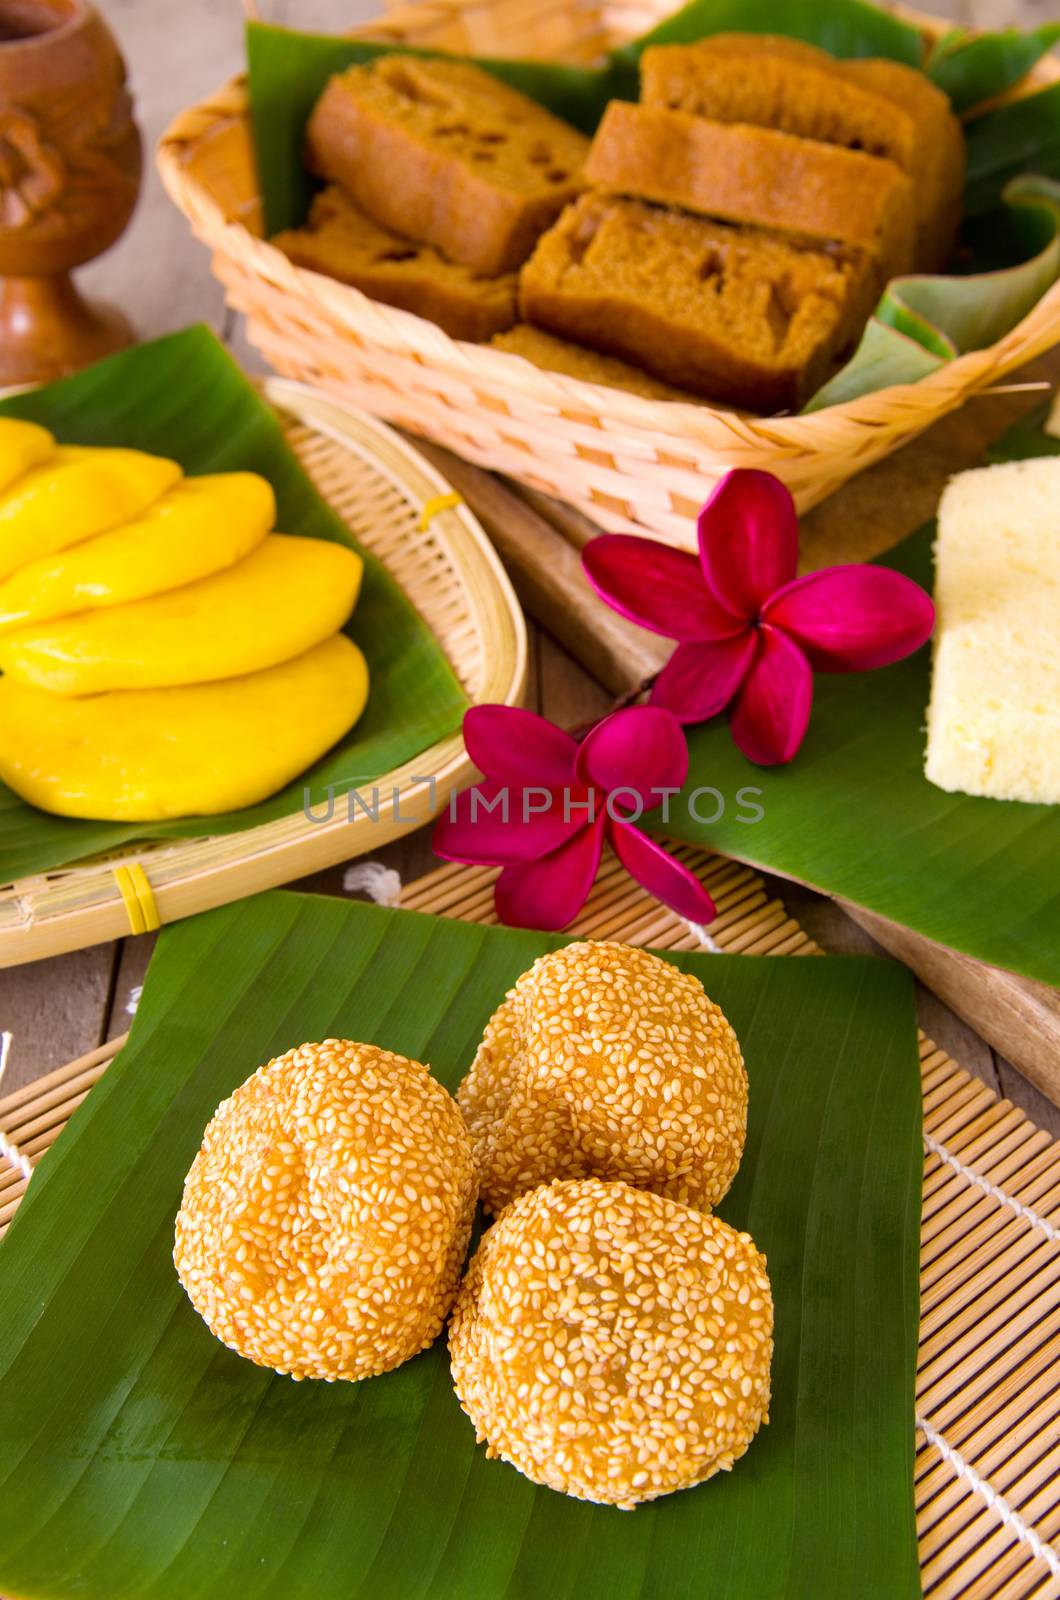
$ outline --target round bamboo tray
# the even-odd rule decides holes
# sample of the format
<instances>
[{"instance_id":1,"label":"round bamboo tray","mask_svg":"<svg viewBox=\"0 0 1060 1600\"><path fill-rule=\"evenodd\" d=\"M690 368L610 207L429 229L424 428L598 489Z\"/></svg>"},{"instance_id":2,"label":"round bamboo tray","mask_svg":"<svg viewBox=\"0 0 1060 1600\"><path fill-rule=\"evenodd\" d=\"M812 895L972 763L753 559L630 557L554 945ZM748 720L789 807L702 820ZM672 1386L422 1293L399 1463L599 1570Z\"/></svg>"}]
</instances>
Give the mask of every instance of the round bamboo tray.
<instances>
[{"instance_id":1,"label":"round bamboo tray","mask_svg":"<svg viewBox=\"0 0 1060 1600\"><path fill-rule=\"evenodd\" d=\"M695 513L718 476L732 467L763 467L783 478L804 510L1060 339L1060 283L998 344L958 357L914 385L894 386L811 415L758 418L699 404L660 402L539 369L513 354L451 339L433 324L294 264L263 238L245 84L235 79L210 98L178 116L161 140L157 159L167 189L214 255L213 266L232 306L246 314L248 335L274 367L447 446L459 454L572 504L606 529L643 531L678 545L692 545ZM425 0L396 10L368 32L407 43L477 54L520 54L583 61L638 34L673 9L672 0L623 0L603 6L583 0ZM1046 59L1028 80L1037 87L1060 77L1060 65ZM905 11L933 38L945 30L938 20Z\"/></svg>"},{"instance_id":2,"label":"round bamboo tray","mask_svg":"<svg viewBox=\"0 0 1060 1600\"><path fill-rule=\"evenodd\" d=\"M0 888L0 966L9 966L100 943L218 906L375 850L428 821L476 773L458 732L373 782L379 793L378 816L358 810L351 820L339 802L330 821L310 821L302 811L268 824L223 836L150 844ZM273 378L263 388L279 415L289 441L316 487L401 586L437 638L470 700L516 704L522 699L528 662L525 623L513 590L481 526L437 471L389 428L298 385Z\"/></svg>"}]
</instances>

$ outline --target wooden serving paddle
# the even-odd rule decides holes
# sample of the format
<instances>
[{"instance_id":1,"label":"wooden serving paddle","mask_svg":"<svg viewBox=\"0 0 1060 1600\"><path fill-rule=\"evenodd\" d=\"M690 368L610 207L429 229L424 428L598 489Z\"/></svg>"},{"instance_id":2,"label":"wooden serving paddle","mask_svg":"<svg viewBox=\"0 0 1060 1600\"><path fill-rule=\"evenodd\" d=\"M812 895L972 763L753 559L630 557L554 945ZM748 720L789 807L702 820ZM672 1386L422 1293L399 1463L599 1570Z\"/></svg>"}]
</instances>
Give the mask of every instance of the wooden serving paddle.
<instances>
[{"instance_id":1,"label":"wooden serving paddle","mask_svg":"<svg viewBox=\"0 0 1060 1600\"><path fill-rule=\"evenodd\" d=\"M493 541L528 613L616 697L630 694L662 667L671 645L630 624L598 601L582 578L579 548L599 531L584 515L547 497L476 468L439 447L416 441L469 503ZM933 516L944 482L954 472L981 461L985 446L1041 395L1040 382L1060 379L1060 356L1055 353L1031 365L1020 377L1038 391L988 396L948 418L896 456L856 478L803 519L803 551L812 566L872 558ZM1021 1071L1042 1092L1060 1106L1060 991L970 958L848 901L836 900L843 910Z\"/></svg>"}]
</instances>

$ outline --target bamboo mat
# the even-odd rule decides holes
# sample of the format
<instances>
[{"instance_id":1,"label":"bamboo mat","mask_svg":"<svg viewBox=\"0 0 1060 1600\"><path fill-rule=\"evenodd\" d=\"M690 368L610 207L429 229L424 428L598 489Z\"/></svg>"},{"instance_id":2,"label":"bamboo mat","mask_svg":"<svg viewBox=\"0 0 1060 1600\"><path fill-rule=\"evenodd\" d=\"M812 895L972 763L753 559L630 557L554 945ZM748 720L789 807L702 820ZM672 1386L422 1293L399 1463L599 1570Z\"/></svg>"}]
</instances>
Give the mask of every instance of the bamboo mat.
<instances>
[{"instance_id":1,"label":"bamboo mat","mask_svg":"<svg viewBox=\"0 0 1060 1600\"><path fill-rule=\"evenodd\" d=\"M925 1158L921 1244L921 1315L917 1407L916 1504L923 1588L931 1600L1060 1600L1060 1147L1009 1103L999 1099L921 1034ZM750 868L681 845L675 853L698 871L719 908L708 934L656 904L611 860L605 865L574 933L672 949L704 949L760 955L815 955L820 950ZM32 1170L125 1041L117 1038L0 1102L0 1233L11 1220ZM401 903L412 910L493 923L492 870L447 866L406 888Z\"/></svg>"}]
</instances>

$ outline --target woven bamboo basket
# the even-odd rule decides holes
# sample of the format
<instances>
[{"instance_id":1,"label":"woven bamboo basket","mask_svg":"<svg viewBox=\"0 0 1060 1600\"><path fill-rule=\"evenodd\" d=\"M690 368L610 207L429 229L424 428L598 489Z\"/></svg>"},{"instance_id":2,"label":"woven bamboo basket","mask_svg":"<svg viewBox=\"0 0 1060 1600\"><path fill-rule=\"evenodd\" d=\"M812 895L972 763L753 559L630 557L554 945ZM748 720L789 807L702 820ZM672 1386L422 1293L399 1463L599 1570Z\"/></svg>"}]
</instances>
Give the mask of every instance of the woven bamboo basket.
<instances>
[{"instance_id":1,"label":"woven bamboo basket","mask_svg":"<svg viewBox=\"0 0 1060 1600\"><path fill-rule=\"evenodd\" d=\"M442 807L451 793L469 782L475 771L458 732L377 780L378 814L336 806L330 820L311 820L301 811L277 821L232 834L152 844L77 866L21 880L0 889L0 966L14 965L139 932L283 883L367 852L419 827ZM278 412L288 439L314 484L367 548L381 560L436 636L471 702L519 703L525 686L527 643L524 619L508 580L480 525L438 472L388 427L288 381L270 380L264 392Z\"/></svg>"},{"instance_id":2,"label":"woven bamboo basket","mask_svg":"<svg viewBox=\"0 0 1060 1600\"><path fill-rule=\"evenodd\" d=\"M920 1047L924 1127L920 1342L916 1410L915 1499L924 1595L931 1600L1053 1600L1060 1594L1060 1397L1055 1373L1060 1337L1060 1147L1008 1102L1000 1100L921 1034ZM0 1144L6 1138L7 1171L0 1151L0 1234L12 1218L34 1168L125 1042L119 1037L0 1102ZM680 845L676 854L700 875L719 907L709 941L725 952L777 956L821 953L750 868ZM606 863L572 934L668 949L701 949L704 936L646 895L613 860ZM401 903L410 909L477 922L493 922L493 870L450 865L405 888Z\"/></svg>"},{"instance_id":3,"label":"woven bamboo basket","mask_svg":"<svg viewBox=\"0 0 1060 1600\"><path fill-rule=\"evenodd\" d=\"M451 339L431 322L372 301L357 290L296 266L263 238L245 84L236 79L208 99L177 117L160 142L158 158L163 181L199 236L212 249L214 269L232 306L246 314L248 336L278 371L308 382L577 507L604 528L637 530L688 546L696 512L714 481L730 467L760 467L774 472L788 484L802 509L822 499L858 471L896 450L945 414L1060 340L1060 283L1000 342L951 361L914 385L894 386L811 415L755 418L704 405L655 401L538 369L517 355ZM631 39L673 9L672 0L425 0L396 10L366 32L406 43L475 54L538 56L589 63L610 45ZM1060 76L1060 64L1046 60L1031 75L1038 87ZM933 38L945 30L938 20L905 11Z\"/></svg>"}]
</instances>

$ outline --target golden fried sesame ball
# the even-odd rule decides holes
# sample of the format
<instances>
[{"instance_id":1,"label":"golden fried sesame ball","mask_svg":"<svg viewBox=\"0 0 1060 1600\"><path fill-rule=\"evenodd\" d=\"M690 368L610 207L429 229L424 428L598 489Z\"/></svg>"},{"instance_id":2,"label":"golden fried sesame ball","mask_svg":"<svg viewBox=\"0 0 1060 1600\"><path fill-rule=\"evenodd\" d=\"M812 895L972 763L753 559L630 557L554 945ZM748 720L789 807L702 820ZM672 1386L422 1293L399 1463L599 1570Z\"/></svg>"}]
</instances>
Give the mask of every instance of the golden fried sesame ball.
<instances>
[{"instance_id":1,"label":"golden fried sesame ball","mask_svg":"<svg viewBox=\"0 0 1060 1600\"><path fill-rule=\"evenodd\" d=\"M295 1378L359 1379L392 1369L429 1345L439 1333L452 1301L468 1242L477 1189L469 1138L453 1099L422 1064L373 1046L334 1039L300 1046L260 1068L217 1108L187 1178L176 1226L174 1262L188 1296L215 1336L240 1355Z\"/></svg>"},{"instance_id":2,"label":"golden fried sesame ball","mask_svg":"<svg viewBox=\"0 0 1060 1600\"><path fill-rule=\"evenodd\" d=\"M575 1497L626 1508L696 1484L734 1465L768 1416L773 1309L765 1262L750 1238L717 1218L622 1183L588 1180L559 1181L524 1194L502 1213L480 1244L456 1299L448 1342L456 1393L490 1456L500 1456L533 1481Z\"/></svg>"},{"instance_id":3,"label":"golden fried sesame ball","mask_svg":"<svg viewBox=\"0 0 1060 1600\"><path fill-rule=\"evenodd\" d=\"M746 1133L747 1079L737 1038L719 1007L707 997L699 980L643 949L608 942L577 942L542 957L522 976L494 1014L457 1097L472 1138L484 1207L495 1214L521 1192L556 1177L598 1176L622 1180L698 1207L712 1207L729 1189L741 1159Z\"/></svg>"}]
</instances>

